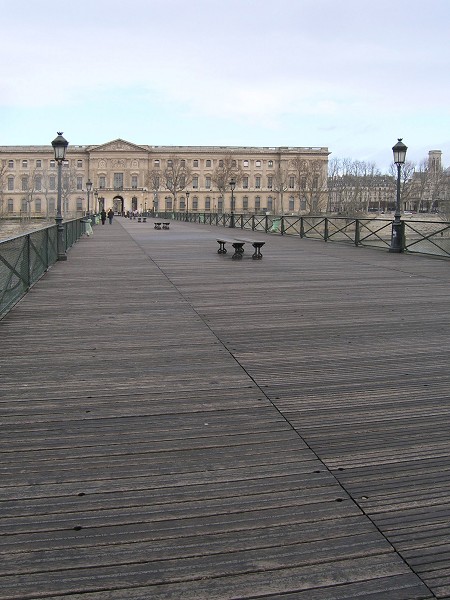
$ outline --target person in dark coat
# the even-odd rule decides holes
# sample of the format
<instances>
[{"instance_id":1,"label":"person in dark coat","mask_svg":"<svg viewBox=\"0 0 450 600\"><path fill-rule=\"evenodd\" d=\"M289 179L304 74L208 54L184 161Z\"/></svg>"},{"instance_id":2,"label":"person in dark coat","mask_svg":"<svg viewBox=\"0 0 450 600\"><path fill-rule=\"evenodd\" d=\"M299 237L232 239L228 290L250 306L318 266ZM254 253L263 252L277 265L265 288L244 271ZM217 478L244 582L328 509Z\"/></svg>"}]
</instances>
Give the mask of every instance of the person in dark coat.
<instances>
[{"instance_id":1,"label":"person in dark coat","mask_svg":"<svg viewBox=\"0 0 450 600\"><path fill-rule=\"evenodd\" d=\"M101 213L100 213L102 225L104 225L106 221L107 214L104 208L102 208Z\"/></svg>"},{"instance_id":2,"label":"person in dark coat","mask_svg":"<svg viewBox=\"0 0 450 600\"><path fill-rule=\"evenodd\" d=\"M109 222L109 224L112 224L113 219L114 215L114 212L112 208L110 208L107 214Z\"/></svg>"}]
</instances>

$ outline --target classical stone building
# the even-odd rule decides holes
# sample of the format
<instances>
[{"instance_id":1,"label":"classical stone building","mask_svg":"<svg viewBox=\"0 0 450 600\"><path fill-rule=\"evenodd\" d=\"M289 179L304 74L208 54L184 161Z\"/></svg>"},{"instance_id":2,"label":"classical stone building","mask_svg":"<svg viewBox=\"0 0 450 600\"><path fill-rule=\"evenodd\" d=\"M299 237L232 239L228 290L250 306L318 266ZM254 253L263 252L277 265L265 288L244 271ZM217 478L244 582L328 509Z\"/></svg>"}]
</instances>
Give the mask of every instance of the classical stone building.
<instances>
[{"instance_id":1,"label":"classical stone building","mask_svg":"<svg viewBox=\"0 0 450 600\"><path fill-rule=\"evenodd\" d=\"M121 139L100 145L78 146L69 144L62 172L62 210L65 218L112 207L118 212L136 211L231 212L231 180L236 182L233 198L235 213L273 213L300 214L326 210L327 190L328 149L323 147L187 147L137 145ZM0 213L3 217L20 215L54 217L57 198L57 166L54 159L53 148L49 146L0 146ZM88 203L86 183L89 179L93 184Z\"/></svg>"}]
</instances>

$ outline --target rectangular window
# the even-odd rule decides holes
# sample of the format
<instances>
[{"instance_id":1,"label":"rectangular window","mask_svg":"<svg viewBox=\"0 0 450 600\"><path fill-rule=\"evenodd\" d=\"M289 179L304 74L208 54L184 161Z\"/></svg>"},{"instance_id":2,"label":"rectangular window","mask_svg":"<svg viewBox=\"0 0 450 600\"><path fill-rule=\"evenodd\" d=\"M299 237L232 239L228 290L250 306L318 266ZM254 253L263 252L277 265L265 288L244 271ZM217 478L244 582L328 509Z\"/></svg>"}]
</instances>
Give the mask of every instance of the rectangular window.
<instances>
[{"instance_id":1,"label":"rectangular window","mask_svg":"<svg viewBox=\"0 0 450 600\"><path fill-rule=\"evenodd\" d=\"M22 168L28 168L28 161L26 160L22 160Z\"/></svg>"},{"instance_id":2,"label":"rectangular window","mask_svg":"<svg viewBox=\"0 0 450 600\"><path fill-rule=\"evenodd\" d=\"M78 159L77 162L77 168L82 168L83 164L82 160Z\"/></svg>"},{"instance_id":3,"label":"rectangular window","mask_svg":"<svg viewBox=\"0 0 450 600\"><path fill-rule=\"evenodd\" d=\"M122 190L123 188L123 173L114 173L114 190Z\"/></svg>"},{"instance_id":4,"label":"rectangular window","mask_svg":"<svg viewBox=\"0 0 450 600\"><path fill-rule=\"evenodd\" d=\"M154 164L155 168L159 168L160 164L160 160L159 159L155 159L157 160L154 160Z\"/></svg>"},{"instance_id":5,"label":"rectangular window","mask_svg":"<svg viewBox=\"0 0 450 600\"><path fill-rule=\"evenodd\" d=\"M243 198L243 210L246 211L248 210L248 197L246 196L244 197Z\"/></svg>"},{"instance_id":6,"label":"rectangular window","mask_svg":"<svg viewBox=\"0 0 450 600\"><path fill-rule=\"evenodd\" d=\"M173 161L172 159L168 159L167 161L167 165L168 167L172 167L173 165Z\"/></svg>"},{"instance_id":7,"label":"rectangular window","mask_svg":"<svg viewBox=\"0 0 450 600\"><path fill-rule=\"evenodd\" d=\"M294 188L295 184L295 177L293 176L289 176L289 188L292 189Z\"/></svg>"},{"instance_id":8,"label":"rectangular window","mask_svg":"<svg viewBox=\"0 0 450 600\"><path fill-rule=\"evenodd\" d=\"M9 160L8 163L8 168L13 169L14 167L14 162L13 160Z\"/></svg>"},{"instance_id":9,"label":"rectangular window","mask_svg":"<svg viewBox=\"0 0 450 600\"><path fill-rule=\"evenodd\" d=\"M302 177L301 178L301 189L306 189L306 177L304 176Z\"/></svg>"},{"instance_id":10,"label":"rectangular window","mask_svg":"<svg viewBox=\"0 0 450 600\"><path fill-rule=\"evenodd\" d=\"M258 195L255 199L255 210L259 210L261 207L261 200L259 196Z\"/></svg>"},{"instance_id":11,"label":"rectangular window","mask_svg":"<svg viewBox=\"0 0 450 600\"><path fill-rule=\"evenodd\" d=\"M99 179L99 188L101 189L105 189L106 187L106 177L104 176L100 176Z\"/></svg>"},{"instance_id":12,"label":"rectangular window","mask_svg":"<svg viewBox=\"0 0 450 600\"><path fill-rule=\"evenodd\" d=\"M194 198L193 201L193 210L198 210L198 198Z\"/></svg>"},{"instance_id":13,"label":"rectangular window","mask_svg":"<svg viewBox=\"0 0 450 600\"><path fill-rule=\"evenodd\" d=\"M23 177L22 180L22 191L27 191L28 189L28 177Z\"/></svg>"},{"instance_id":14,"label":"rectangular window","mask_svg":"<svg viewBox=\"0 0 450 600\"><path fill-rule=\"evenodd\" d=\"M193 162L193 167L198 167L199 165L199 161L196 159L194 159Z\"/></svg>"},{"instance_id":15,"label":"rectangular window","mask_svg":"<svg viewBox=\"0 0 450 600\"><path fill-rule=\"evenodd\" d=\"M186 163L185 159L181 159L180 161L180 165L183 169L185 167Z\"/></svg>"},{"instance_id":16,"label":"rectangular window","mask_svg":"<svg viewBox=\"0 0 450 600\"><path fill-rule=\"evenodd\" d=\"M136 175L132 175L131 180L131 185L132 189L137 189L138 185L138 176Z\"/></svg>"},{"instance_id":17,"label":"rectangular window","mask_svg":"<svg viewBox=\"0 0 450 600\"><path fill-rule=\"evenodd\" d=\"M255 187L256 189L260 189L261 187L261 178L260 176L256 176L255 179Z\"/></svg>"},{"instance_id":18,"label":"rectangular window","mask_svg":"<svg viewBox=\"0 0 450 600\"><path fill-rule=\"evenodd\" d=\"M221 213L223 212L223 200L222 198L218 200L218 212Z\"/></svg>"},{"instance_id":19,"label":"rectangular window","mask_svg":"<svg viewBox=\"0 0 450 600\"><path fill-rule=\"evenodd\" d=\"M49 187L50 191L54 191L56 188L56 177L53 175L52 174L49 178Z\"/></svg>"},{"instance_id":20,"label":"rectangular window","mask_svg":"<svg viewBox=\"0 0 450 600\"><path fill-rule=\"evenodd\" d=\"M268 189L272 189L273 187L273 178L272 176L268 176L267 185Z\"/></svg>"},{"instance_id":21,"label":"rectangular window","mask_svg":"<svg viewBox=\"0 0 450 600\"><path fill-rule=\"evenodd\" d=\"M8 212L10 213L14 212L14 203L12 199L9 199L8 202Z\"/></svg>"},{"instance_id":22,"label":"rectangular window","mask_svg":"<svg viewBox=\"0 0 450 600\"><path fill-rule=\"evenodd\" d=\"M205 187L206 189L210 189L211 187L211 177L207 176L205 179Z\"/></svg>"},{"instance_id":23,"label":"rectangular window","mask_svg":"<svg viewBox=\"0 0 450 600\"><path fill-rule=\"evenodd\" d=\"M232 167L237 167L237 162L236 160L232 160Z\"/></svg>"},{"instance_id":24,"label":"rectangular window","mask_svg":"<svg viewBox=\"0 0 450 600\"><path fill-rule=\"evenodd\" d=\"M83 203L82 199L78 198L77 197L76 204L76 208L77 212L82 212L83 210Z\"/></svg>"},{"instance_id":25,"label":"rectangular window","mask_svg":"<svg viewBox=\"0 0 450 600\"><path fill-rule=\"evenodd\" d=\"M243 182L242 185L243 189L248 189L248 177L246 176L247 177L243 177L242 182Z\"/></svg>"},{"instance_id":26,"label":"rectangular window","mask_svg":"<svg viewBox=\"0 0 450 600\"><path fill-rule=\"evenodd\" d=\"M207 197L205 200L205 210L209 211L211 208L211 201L210 197Z\"/></svg>"},{"instance_id":27,"label":"rectangular window","mask_svg":"<svg viewBox=\"0 0 450 600\"><path fill-rule=\"evenodd\" d=\"M243 163L244 168L245 168L249 166L249 162L248 160L244 160Z\"/></svg>"},{"instance_id":28,"label":"rectangular window","mask_svg":"<svg viewBox=\"0 0 450 600\"><path fill-rule=\"evenodd\" d=\"M185 199L183 198L181 198L180 201L180 205L179 207L181 211L184 211L186 207Z\"/></svg>"},{"instance_id":29,"label":"rectangular window","mask_svg":"<svg viewBox=\"0 0 450 600\"><path fill-rule=\"evenodd\" d=\"M313 189L317 189L319 184L319 180L318 176L314 176L313 181Z\"/></svg>"},{"instance_id":30,"label":"rectangular window","mask_svg":"<svg viewBox=\"0 0 450 600\"><path fill-rule=\"evenodd\" d=\"M302 199L300 202L300 209L303 211L305 211L307 207L307 204L305 199Z\"/></svg>"},{"instance_id":31,"label":"rectangular window","mask_svg":"<svg viewBox=\"0 0 450 600\"><path fill-rule=\"evenodd\" d=\"M260 160L256 160L255 163L255 167L260 168L261 166L261 162Z\"/></svg>"},{"instance_id":32,"label":"rectangular window","mask_svg":"<svg viewBox=\"0 0 450 600\"><path fill-rule=\"evenodd\" d=\"M218 165L220 168L223 168L224 164L224 161L223 160L219 160Z\"/></svg>"},{"instance_id":33,"label":"rectangular window","mask_svg":"<svg viewBox=\"0 0 450 600\"><path fill-rule=\"evenodd\" d=\"M35 179L35 190L38 191L42 191L42 178L41 176L37 176Z\"/></svg>"},{"instance_id":34,"label":"rectangular window","mask_svg":"<svg viewBox=\"0 0 450 600\"><path fill-rule=\"evenodd\" d=\"M55 168L55 160L50 160L50 168Z\"/></svg>"},{"instance_id":35,"label":"rectangular window","mask_svg":"<svg viewBox=\"0 0 450 600\"><path fill-rule=\"evenodd\" d=\"M289 197L289 209L290 211L294 211L295 209L295 202L293 196Z\"/></svg>"},{"instance_id":36,"label":"rectangular window","mask_svg":"<svg viewBox=\"0 0 450 600\"><path fill-rule=\"evenodd\" d=\"M270 196L269 195L267 202L267 207L268 211L272 211L273 209L273 198Z\"/></svg>"},{"instance_id":37,"label":"rectangular window","mask_svg":"<svg viewBox=\"0 0 450 600\"><path fill-rule=\"evenodd\" d=\"M170 197L166 197L165 200L165 209L168 211L172 210L172 199Z\"/></svg>"},{"instance_id":38,"label":"rectangular window","mask_svg":"<svg viewBox=\"0 0 450 600\"><path fill-rule=\"evenodd\" d=\"M192 182L192 186L194 189L198 189L198 176L194 176L196 177L193 177Z\"/></svg>"},{"instance_id":39,"label":"rectangular window","mask_svg":"<svg viewBox=\"0 0 450 600\"><path fill-rule=\"evenodd\" d=\"M273 168L273 161L271 160L268 161L268 166L269 168Z\"/></svg>"},{"instance_id":40,"label":"rectangular window","mask_svg":"<svg viewBox=\"0 0 450 600\"><path fill-rule=\"evenodd\" d=\"M82 190L83 188L83 178L81 176L77 176L76 182L76 189L78 190Z\"/></svg>"},{"instance_id":41,"label":"rectangular window","mask_svg":"<svg viewBox=\"0 0 450 600\"><path fill-rule=\"evenodd\" d=\"M14 177L9 177L8 180L8 191L14 191Z\"/></svg>"},{"instance_id":42,"label":"rectangular window","mask_svg":"<svg viewBox=\"0 0 450 600\"><path fill-rule=\"evenodd\" d=\"M55 199L50 199L48 204L49 212L51 213L55 212L56 208Z\"/></svg>"},{"instance_id":43,"label":"rectangular window","mask_svg":"<svg viewBox=\"0 0 450 600\"><path fill-rule=\"evenodd\" d=\"M42 161L38 159L36 161L36 168L42 168Z\"/></svg>"},{"instance_id":44,"label":"rectangular window","mask_svg":"<svg viewBox=\"0 0 450 600\"><path fill-rule=\"evenodd\" d=\"M35 213L41 213L41 201L40 199L36 199L34 205Z\"/></svg>"},{"instance_id":45,"label":"rectangular window","mask_svg":"<svg viewBox=\"0 0 450 600\"><path fill-rule=\"evenodd\" d=\"M209 159L207 160L206 161L206 167L209 168L211 167L211 160Z\"/></svg>"},{"instance_id":46,"label":"rectangular window","mask_svg":"<svg viewBox=\"0 0 450 600\"><path fill-rule=\"evenodd\" d=\"M22 199L21 202L21 212L27 214L28 210L28 204L26 199Z\"/></svg>"}]
</instances>

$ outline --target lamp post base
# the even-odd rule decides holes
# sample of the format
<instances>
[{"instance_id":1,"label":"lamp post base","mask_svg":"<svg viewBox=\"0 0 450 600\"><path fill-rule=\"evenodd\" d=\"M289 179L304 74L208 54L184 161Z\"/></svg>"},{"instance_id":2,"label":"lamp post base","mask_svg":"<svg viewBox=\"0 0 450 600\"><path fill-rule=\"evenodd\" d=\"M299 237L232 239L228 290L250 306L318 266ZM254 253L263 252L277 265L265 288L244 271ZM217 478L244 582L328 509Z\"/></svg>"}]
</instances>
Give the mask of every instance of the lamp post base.
<instances>
[{"instance_id":1,"label":"lamp post base","mask_svg":"<svg viewBox=\"0 0 450 600\"><path fill-rule=\"evenodd\" d=\"M57 229L57 261L67 261L67 256L65 251L64 234L64 228L62 224L62 217L56 217Z\"/></svg>"},{"instance_id":2,"label":"lamp post base","mask_svg":"<svg viewBox=\"0 0 450 600\"><path fill-rule=\"evenodd\" d=\"M388 252L397 253L403 253L405 245L404 242L404 222L396 218L392 224L391 244Z\"/></svg>"}]
</instances>

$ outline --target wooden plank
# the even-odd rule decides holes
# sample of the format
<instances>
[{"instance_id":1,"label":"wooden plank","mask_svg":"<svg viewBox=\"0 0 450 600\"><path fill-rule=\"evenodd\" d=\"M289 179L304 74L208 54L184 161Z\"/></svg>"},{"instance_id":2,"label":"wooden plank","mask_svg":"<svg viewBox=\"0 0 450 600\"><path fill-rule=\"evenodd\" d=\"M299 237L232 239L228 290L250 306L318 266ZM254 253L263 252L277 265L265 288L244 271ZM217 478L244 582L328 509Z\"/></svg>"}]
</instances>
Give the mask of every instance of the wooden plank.
<instances>
[{"instance_id":1,"label":"wooden plank","mask_svg":"<svg viewBox=\"0 0 450 600\"><path fill-rule=\"evenodd\" d=\"M95 228L93 237L77 242L65 263L57 263L0 324L2 344L0 351L0 490L2 499L0 525L0 600L30 597L94 600L133 598L300 598L322 600L335 598L426 599L447 594L449 456L449 287L448 262L268 235L264 261L225 261L212 250L221 231L213 227L174 222L164 236L150 225L117 218L110 228Z\"/></svg>"}]
</instances>

